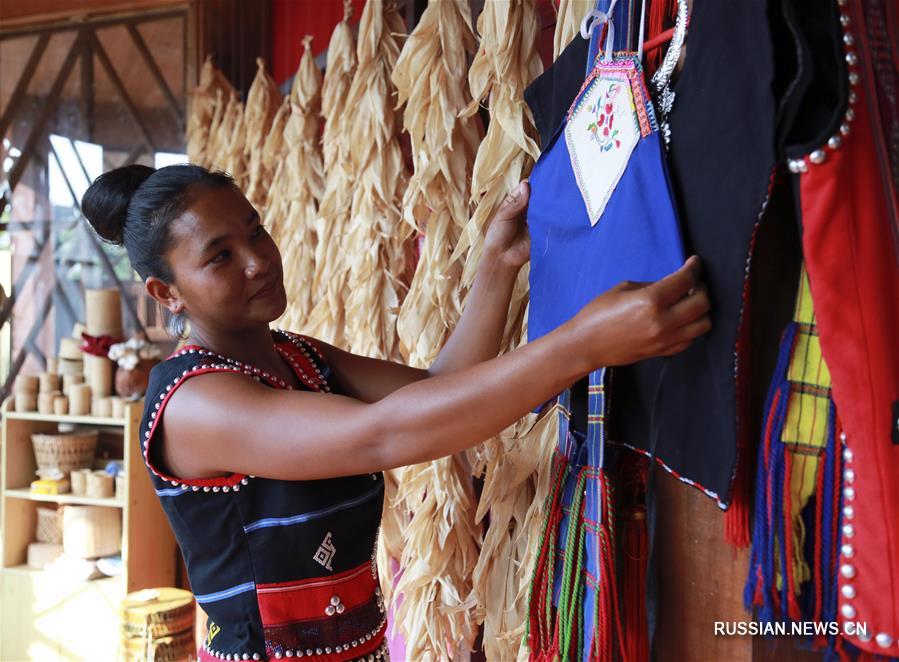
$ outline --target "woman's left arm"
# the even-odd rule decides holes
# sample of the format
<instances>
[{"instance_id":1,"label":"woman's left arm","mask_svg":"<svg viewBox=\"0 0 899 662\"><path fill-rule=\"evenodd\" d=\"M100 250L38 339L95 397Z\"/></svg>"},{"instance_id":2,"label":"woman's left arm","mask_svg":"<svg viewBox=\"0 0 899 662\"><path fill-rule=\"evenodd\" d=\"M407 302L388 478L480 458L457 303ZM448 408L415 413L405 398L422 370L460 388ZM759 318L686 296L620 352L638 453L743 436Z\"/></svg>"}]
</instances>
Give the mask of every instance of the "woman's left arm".
<instances>
[{"instance_id":1,"label":"woman's left arm","mask_svg":"<svg viewBox=\"0 0 899 662\"><path fill-rule=\"evenodd\" d=\"M529 257L529 237L524 217L529 195L528 183L524 182L504 200L488 227L483 256L460 320L432 365L427 371L396 363L359 356L322 343L326 359L329 363L340 391L364 402L375 402L407 384L438 374L444 374L497 357L502 341L511 297L517 275Z\"/></svg>"}]
</instances>

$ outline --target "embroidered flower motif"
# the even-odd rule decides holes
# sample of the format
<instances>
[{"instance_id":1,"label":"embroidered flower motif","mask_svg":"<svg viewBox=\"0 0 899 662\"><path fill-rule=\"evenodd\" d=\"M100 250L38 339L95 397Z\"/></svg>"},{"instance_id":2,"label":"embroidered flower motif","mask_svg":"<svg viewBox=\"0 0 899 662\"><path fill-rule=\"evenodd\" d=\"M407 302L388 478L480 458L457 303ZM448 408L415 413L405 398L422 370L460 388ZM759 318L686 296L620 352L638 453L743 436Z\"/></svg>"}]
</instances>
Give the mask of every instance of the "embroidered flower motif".
<instances>
[{"instance_id":1,"label":"embroidered flower motif","mask_svg":"<svg viewBox=\"0 0 899 662\"><path fill-rule=\"evenodd\" d=\"M592 140L598 144L602 152L607 152L612 149L617 149L621 147L621 142L618 138L619 129L614 126L615 114L617 110L616 100L622 88L622 83L613 83L607 90L603 98L599 99L587 109L589 113L596 116L595 121L589 123L586 128Z\"/></svg>"}]
</instances>

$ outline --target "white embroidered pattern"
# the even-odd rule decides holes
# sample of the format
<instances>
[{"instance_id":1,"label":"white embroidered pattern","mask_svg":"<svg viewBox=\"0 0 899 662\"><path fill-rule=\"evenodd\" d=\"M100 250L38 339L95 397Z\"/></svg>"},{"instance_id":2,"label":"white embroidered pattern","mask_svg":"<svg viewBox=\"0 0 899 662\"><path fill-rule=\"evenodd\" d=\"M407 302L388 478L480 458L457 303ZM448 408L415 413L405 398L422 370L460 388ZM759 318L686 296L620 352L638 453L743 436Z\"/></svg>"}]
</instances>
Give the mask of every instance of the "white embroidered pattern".
<instances>
[{"instance_id":1,"label":"white embroidered pattern","mask_svg":"<svg viewBox=\"0 0 899 662\"><path fill-rule=\"evenodd\" d=\"M316 552L313 558L316 562L324 566L327 570L332 571L331 562L336 553L336 549L331 539L332 533L328 532Z\"/></svg>"}]
</instances>

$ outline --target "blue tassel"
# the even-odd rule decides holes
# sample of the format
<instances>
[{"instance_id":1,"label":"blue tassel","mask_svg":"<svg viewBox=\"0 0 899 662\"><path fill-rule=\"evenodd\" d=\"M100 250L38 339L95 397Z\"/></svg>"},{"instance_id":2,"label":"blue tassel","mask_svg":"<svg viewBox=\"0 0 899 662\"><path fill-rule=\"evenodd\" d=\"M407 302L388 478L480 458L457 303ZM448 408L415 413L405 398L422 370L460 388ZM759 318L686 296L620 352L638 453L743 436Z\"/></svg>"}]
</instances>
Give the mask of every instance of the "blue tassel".
<instances>
[{"instance_id":1,"label":"blue tassel","mask_svg":"<svg viewBox=\"0 0 899 662\"><path fill-rule=\"evenodd\" d=\"M755 492L754 521L749 573L744 590L744 603L747 610L752 611L754 606L758 608L757 619L761 622L774 622L777 617L773 596L776 590L774 540L779 540L780 547L781 573L786 587L785 561L786 557L784 548L782 506L783 501L784 447L780 440L785 423L790 391L790 385L787 378L798 326L795 322L790 322L784 330L773 378L767 394L765 406L766 417L759 453ZM773 489L769 500L768 483L770 476L774 478ZM768 517L769 506L773 514L773 520L769 526ZM759 574L763 577L761 590L757 591ZM766 445L770 446L770 455L766 457ZM766 437L770 437L770 444L766 444Z\"/></svg>"}]
</instances>

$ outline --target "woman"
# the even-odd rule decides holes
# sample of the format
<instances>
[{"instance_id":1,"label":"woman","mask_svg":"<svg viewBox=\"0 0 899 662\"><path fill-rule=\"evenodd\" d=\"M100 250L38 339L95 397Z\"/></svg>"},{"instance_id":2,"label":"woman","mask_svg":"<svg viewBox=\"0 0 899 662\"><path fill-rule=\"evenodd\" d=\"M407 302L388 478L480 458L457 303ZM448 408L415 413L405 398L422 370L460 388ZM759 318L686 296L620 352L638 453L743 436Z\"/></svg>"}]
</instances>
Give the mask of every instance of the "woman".
<instances>
[{"instance_id":1,"label":"woman","mask_svg":"<svg viewBox=\"0 0 899 662\"><path fill-rule=\"evenodd\" d=\"M145 461L182 550L195 596L210 618L207 640L200 651L201 660L239 660L313 656L316 660L379 659L386 656L384 607L380 599L374 553L383 500L382 470L435 459L466 449L494 435L595 368L634 362L651 356L676 353L709 328L707 294L698 280L699 262L693 257L678 272L652 285L625 283L595 300L562 328L509 354L497 358L513 283L529 252L528 236L522 216L529 196L524 182L507 198L488 228L484 256L461 320L429 371L353 355L318 341L268 329L287 306L280 253L252 207L228 176L188 165L158 169L132 165L101 175L84 195L83 211L102 238L124 245L150 296L178 317L190 320L190 344L153 370L141 430Z\"/></svg>"}]
</instances>

